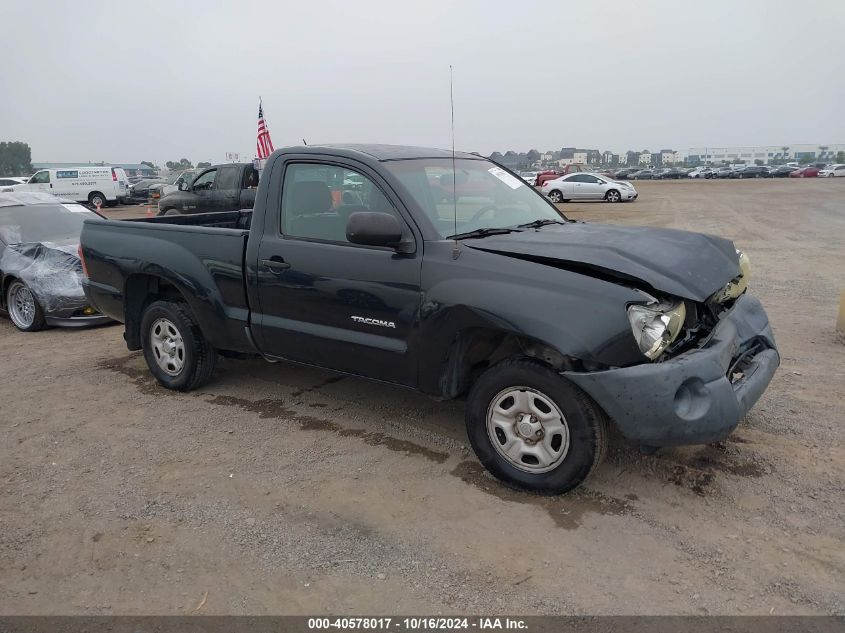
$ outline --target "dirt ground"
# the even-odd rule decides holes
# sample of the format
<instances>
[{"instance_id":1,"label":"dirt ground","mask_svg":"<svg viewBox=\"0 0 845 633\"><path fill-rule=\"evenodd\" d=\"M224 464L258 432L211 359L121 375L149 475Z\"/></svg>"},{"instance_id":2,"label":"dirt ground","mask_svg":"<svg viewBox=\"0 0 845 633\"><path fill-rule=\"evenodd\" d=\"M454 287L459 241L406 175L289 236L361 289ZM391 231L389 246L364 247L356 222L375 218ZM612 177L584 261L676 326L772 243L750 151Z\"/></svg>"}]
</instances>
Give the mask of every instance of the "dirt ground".
<instances>
[{"instance_id":1,"label":"dirt ground","mask_svg":"<svg viewBox=\"0 0 845 633\"><path fill-rule=\"evenodd\" d=\"M23 334L0 318L0 614L311 614L315 613L722 614L845 614L845 345L836 341L834 326L839 296L845 288L845 179L796 181L640 182L640 200L633 204L581 203L562 206L572 218L699 230L727 236L751 255L752 288L767 308L784 359L771 387L737 431L722 445L665 450L646 457L620 439L613 441L608 459L582 489L565 497L545 498L510 491L486 475L468 448L460 402L439 403L407 391L287 364L224 360L216 380L197 393L178 394L156 387L140 354L126 351L120 326ZM137 209L111 211L117 218L144 212Z\"/></svg>"}]
</instances>

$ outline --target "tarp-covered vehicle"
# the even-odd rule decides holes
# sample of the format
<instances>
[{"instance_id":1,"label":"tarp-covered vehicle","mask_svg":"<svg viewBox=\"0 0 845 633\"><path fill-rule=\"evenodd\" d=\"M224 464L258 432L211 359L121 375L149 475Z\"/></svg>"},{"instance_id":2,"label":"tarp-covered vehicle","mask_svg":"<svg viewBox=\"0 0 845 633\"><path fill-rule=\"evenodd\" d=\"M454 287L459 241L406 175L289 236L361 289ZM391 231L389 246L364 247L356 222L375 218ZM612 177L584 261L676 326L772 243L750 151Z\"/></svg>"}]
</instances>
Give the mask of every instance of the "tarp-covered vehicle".
<instances>
[{"instance_id":1,"label":"tarp-covered vehicle","mask_svg":"<svg viewBox=\"0 0 845 633\"><path fill-rule=\"evenodd\" d=\"M0 310L5 311L18 329L25 331L37 331L48 325L69 326L92 325L109 322L109 318L99 313L88 303L81 285L82 267L78 254L79 236L85 219L98 216L79 204L69 203L49 194L30 192L0 193Z\"/></svg>"}]
</instances>

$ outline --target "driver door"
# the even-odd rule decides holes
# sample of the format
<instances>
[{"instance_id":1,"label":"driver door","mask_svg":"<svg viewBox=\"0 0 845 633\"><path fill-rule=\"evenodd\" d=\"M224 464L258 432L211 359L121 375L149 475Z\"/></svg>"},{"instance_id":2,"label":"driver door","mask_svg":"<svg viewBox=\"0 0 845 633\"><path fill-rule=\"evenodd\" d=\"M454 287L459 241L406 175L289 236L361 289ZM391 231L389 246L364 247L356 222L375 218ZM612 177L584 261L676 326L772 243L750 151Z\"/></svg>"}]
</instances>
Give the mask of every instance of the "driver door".
<instances>
[{"instance_id":1,"label":"driver door","mask_svg":"<svg viewBox=\"0 0 845 633\"><path fill-rule=\"evenodd\" d=\"M592 200L601 199L604 194L602 186L602 181L596 177L586 174L580 174L574 177L579 179L575 186L578 199Z\"/></svg>"},{"instance_id":2,"label":"driver door","mask_svg":"<svg viewBox=\"0 0 845 633\"><path fill-rule=\"evenodd\" d=\"M274 167L257 261L257 301L253 309L253 330L262 350L269 355L412 386L416 384L416 360L410 343L420 303L421 252L416 247L401 253L392 248L363 246L347 241L346 224L351 213L373 211L395 214L411 242L417 242L413 230L399 209L398 201L376 175L359 166L334 159L323 162L309 156L307 161L290 158L283 171Z\"/></svg>"},{"instance_id":3,"label":"driver door","mask_svg":"<svg viewBox=\"0 0 845 633\"><path fill-rule=\"evenodd\" d=\"M37 172L29 180L26 188L31 191L38 191L50 193L52 186L50 177L50 173L47 169Z\"/></svg>"},{"instance_id":4,"label":"driver door","mask_svg":"<svg viewBox=\"0 0 845 633\"><path fill-rule=\"evenodd\" d=\"M214 207L213 197L216 190L216 183L218 170L214 168L205 171L196 178L192 185L191 190L195 197L196 208L192 211L198 213L218 210Z\"/></svg>"}]
</instances>

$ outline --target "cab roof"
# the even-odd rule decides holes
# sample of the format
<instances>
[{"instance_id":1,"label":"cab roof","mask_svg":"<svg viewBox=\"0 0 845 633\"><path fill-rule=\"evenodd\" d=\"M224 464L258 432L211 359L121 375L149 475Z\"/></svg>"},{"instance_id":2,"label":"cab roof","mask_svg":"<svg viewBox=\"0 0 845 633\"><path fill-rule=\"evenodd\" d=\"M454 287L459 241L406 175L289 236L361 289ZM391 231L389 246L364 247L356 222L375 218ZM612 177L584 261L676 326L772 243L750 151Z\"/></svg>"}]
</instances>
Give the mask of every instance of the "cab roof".
<instances>
[{"instance_id":1,"label":"cab roof","mask_svg":"<svg viewBox=\"0 0 845 633\"><path fill-rule=\"evenodd\" d=\"M283 153L329 153L353 157L364 155L371 159L382 161L403 160L425 158L452 158L452 150L400 145L374 144L324 144L282 148ZM487 160L485 158L476 154L455 151L455 157L462 159Z\"/></svg>"}]
</instances>

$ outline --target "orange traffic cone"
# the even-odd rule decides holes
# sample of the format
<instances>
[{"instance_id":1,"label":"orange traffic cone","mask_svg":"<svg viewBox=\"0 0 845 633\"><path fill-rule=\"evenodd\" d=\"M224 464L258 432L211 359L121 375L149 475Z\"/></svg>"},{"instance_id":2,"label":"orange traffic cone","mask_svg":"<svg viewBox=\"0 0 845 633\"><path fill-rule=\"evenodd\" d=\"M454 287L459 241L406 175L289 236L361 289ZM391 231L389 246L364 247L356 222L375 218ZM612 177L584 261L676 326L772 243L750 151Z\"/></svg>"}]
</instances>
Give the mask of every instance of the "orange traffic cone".
<instances>
[{"instance_id":1,"label":"orange traffic cone","mask_svg":"<svg viewBox=\"0 0 845 633\"><path fill-rule=\"evenodd\" d=\"M153 209L152 205L149 205L148 203L147 208L146 217L151 218L149 217L154 217Z\"/></svg>"}]
</instances>

